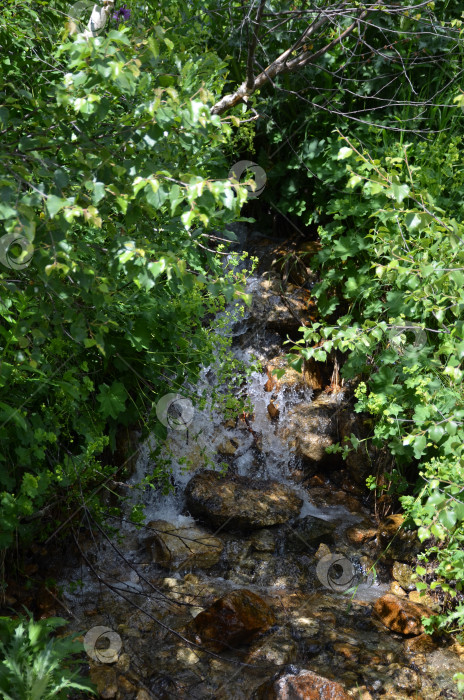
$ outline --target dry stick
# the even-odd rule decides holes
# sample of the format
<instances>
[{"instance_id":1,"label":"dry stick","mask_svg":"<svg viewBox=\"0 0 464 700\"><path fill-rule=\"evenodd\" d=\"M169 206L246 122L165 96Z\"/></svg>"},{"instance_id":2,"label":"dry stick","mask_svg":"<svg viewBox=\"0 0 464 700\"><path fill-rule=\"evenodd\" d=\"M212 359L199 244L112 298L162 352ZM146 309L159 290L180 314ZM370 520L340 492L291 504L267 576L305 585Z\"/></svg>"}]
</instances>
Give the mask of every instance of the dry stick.
<instances>
[{"instance_id":1,"label":"dry stick","mask_svg":"<svg viewBox=\"0 0 464 700\"><path fill-rule=\"evenodd\" d=\"M247 65L247 80L246 82L247 90L253 91L255 79L254 78L254 69L253 71L255 54L258 38L258 33L266 0L260 0L260 4L258 8L253 29L253 36L248 48Z\"/></svg>"},{"instance_id":2,"label":"dry stick","mask_svg":"<svg viewBox=\"0 0 464 700\"><path fill-rule=\"evenodd\" d=\"M131 563L120 550L111 540L105 532L90 514L87 510L87 515L89 518L96 526L99 531L110 545L129 567L154 591L162 597L162 598L170 603L182 606L192 607L192 604L188 603L181 603L173 600L154 585L139 572L135 566L131 564Z\"/></svg>"},{"instance_id":3,"label":"dry stick","mask_svg":"<svg viewBox=\"0 0 464 700\"><path fill-rule=\"evenodd\" d=\"M132 524L131 521L124 518L120 516L119 517L112 515L106 515L105 518L109 518L109 517L126 522L128 522ZM192 593L189 597L193 600L200 600L200 598L201 590L194 595ZM193 538L186 538L180 535L178 535L174 533L170 533L169 532L170 536L174 536L177 537L183 541L187 539L193 540L191 539ZM157 532L158 530L147 525L142 524L141 527L143 527L151 532L153 531ZM189 559L185 562L184 566L185 565L190 561L190 556ZM137 569L136 572L140 577L140 575ZM176 602L176 604L182 605L181 604ZM193 602L191 605L194 606ZM213 546L211 545L206 545L209 546ZM187 602L186 605L188 605Z\"/></svg>"},{"instance_id":4,"label":"dry stick","mask_svg":"<svg viewBox=\"0 0 464 700\"><path fill-rule=\"evenodd\" d=\"M58 603L61 606L65 609L68 614L72 616L75 620L79 621L79 619L62 600L61 600L47 587L45 587L45 589Z\"/></svg>"}]
</instances>

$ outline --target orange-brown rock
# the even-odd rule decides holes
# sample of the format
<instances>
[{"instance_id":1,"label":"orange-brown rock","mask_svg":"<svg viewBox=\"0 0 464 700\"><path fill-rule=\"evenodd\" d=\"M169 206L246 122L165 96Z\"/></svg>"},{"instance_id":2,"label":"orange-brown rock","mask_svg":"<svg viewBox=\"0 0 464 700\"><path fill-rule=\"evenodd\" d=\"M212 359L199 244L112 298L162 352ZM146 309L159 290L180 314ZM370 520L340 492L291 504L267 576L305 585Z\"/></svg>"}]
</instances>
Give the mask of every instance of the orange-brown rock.
<instances>
[{"instance_id":1,"label":"orange-brown rock","mask_svg":"<svg viewBox=\"0 0 464 700\"><path fill-rule=\"evenodd\" d=\"M357 525L349 528L346 532L347 539L353 544L357 545L362 544L367 541L372 539L376 536L377 532L375 528L364 527Z\"/></svg>"},{"instance_id":2,"label":"orange-brown rock","mask_svg":"<svg viewBox=\"0 0 464 700\"><path fill-rule=\"evenodd\" d=\"M276 419L279 417L280 413L278 406L276 406L272 400L271 400L267 407L268 412L271 419Z\"/></svg>"},{"instance_id":3,"label":"orange-brown rock","mask_svg":"<svg viewBox=\"0 0 464 700\"><path fill-rule=\"evenodd\" d=\"M216 601L207 609L199 613L187 627L187 633L192 634L196 643L201 644L208 650L217 652L249 642L260 633L264 632L274 625L276 621L274 614L268 604L259 596L255 593L246 589L232 591Z\"/></svg>"},{"instance_id":4,"label":"orange-brown rock","mask_svg":"<svg viewBox=\"0 0 464 700\"><path fill-rule=\"evenodd\" d=\"M309 479L307 483L308 487L313 488L326 487L328 482L327 481L327 480L323 475L316 473Z\"/></svg>"},{"instance_id":5,"label":"orange-brown rock","mask_svg":"<svg viewBox=\"0 0 464 700\"><path fill-rule=\"evenodd\" d=\"M384 550L383 554L385 558L397 561L413 562L416 554L420 551L420 544L415 531L410 531L403 529L404 516L400 514L396 514L386 517L380 524L378 530L378 539L381 549Z\"/></svg>"},{"instance_id":6,"label":"orange-brown rock","mask_svg":"<svg viewBox=\"0 0 464 700\"><path fill-rule=\"evenodd\" d=\"M96 686L100 697L106 700L110 700L116 697L118 690L116 671L113 667L106 664L104 665L98 666L91 664L90 669L90 679Z\"/></svg>"},{"instance_id":7,"label":"orange-brown rock","mask_svg":"<svg viewBox=\"0 0 464 700\"><path fill-rule=\"evenodd\" d=\"M401 598L391 593L387 593L376 601L373 610L374 614L392 631L407 635L421 635L424 631L421 618L425 616L428 617L433 613L430 609L422 605L412 602L405 598Z\"/></svg>"},{"instance_id":8,"label":"orange-brown rock","mask_svg":"<svg viewBox=\"0 0 464 700\"><path fill-rule=\"evenodd\" d=\"M404 643L404 648L406 652L415 654L422 653L429 653L437 648L437 644L433 637L425 633L418 636L407 639Z\"/></svg>"},{"instance_id":9,"label":"orange-brown rock","mask_svg":"<svg viewBox=\"0 0 464 700\"><path fill-rule=\"evenodd\" d=\"M285 356L278 356L269 362L267 369L267 373L268 379L264 388L265 391L277 391L283 388L298 388L307 387L317 391L322 390L327 382L329 374L324 363L318 362L313 359L305 361L301 373L289 366ZM272 372L278 369L286 371L279 379Z\"/></svg>"},{"instance_id":10,"label":"orange-brown rock","mask_svg":"<svg viewBox=\"0 0 464 700\"><path fill-rule=\"evenodd\" d=\"M348 695L340 684L334 681L328 679L308 670L303 670L298 673L291 674L287 673L275 679L268 681L258 688L253 695L253 700L351 700L351 696Z\"/></svg>"},{"instance_id":11,"label":"orange-brown rock","mask_svg":"<svg viewBox=\"0 0 464 700\"><path fill-rule=\"evenodd\" d=\"M264 386L264 391L266 392L270 392L274 390L277 381L275 377L269 376L269 372L268 374L268 379L265 385Z\"/></svg>"},{"instance_id":12,"label":"orange-brown rock","mask_svg":"<svg viewBox=\"0 0 464 700\"><path fill-rule=\"evenodd\" d=\"M406 592L402 588L397 581L392 581L390 585L390 589L389 590L391 593L396 595L400 597L404 597L406 596Z\"/></svg>"},{"instance_id":13,"label":"orange-brown rock","mask_svg":"<svg viewBox=\"0 0 464 700\"><path fill-rule=\"evenodd\" d=\"M351 644L347 643L339 642L341 643L335 643L333 646L336 653L344 657L349 661L353 662L357 662L359 658L359 648Z\"/></svg>"}]
</instances>

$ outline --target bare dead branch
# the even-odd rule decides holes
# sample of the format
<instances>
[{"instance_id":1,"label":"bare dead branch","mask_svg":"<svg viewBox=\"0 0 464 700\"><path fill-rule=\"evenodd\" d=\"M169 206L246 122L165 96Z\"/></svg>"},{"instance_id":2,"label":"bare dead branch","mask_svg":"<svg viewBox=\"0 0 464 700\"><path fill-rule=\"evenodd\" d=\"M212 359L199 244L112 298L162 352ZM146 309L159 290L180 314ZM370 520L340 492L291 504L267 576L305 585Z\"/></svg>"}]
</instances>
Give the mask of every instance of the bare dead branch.
<instances>
[{"instance_id":1,"label":"bare dead branch","mask_svg":"<svg viewBox=\"0 0 464 700\"><path fill-rule=\"evenodd\" d=\"M258 34L260 26L262 20L262 16L266 0L260 0L260 3L257 12L255 21L252 28L252 38L249 44L247 62L247 89L252 91L254 87L254 70L255 52L258 39Z\"/></svg>"}]
</instances>

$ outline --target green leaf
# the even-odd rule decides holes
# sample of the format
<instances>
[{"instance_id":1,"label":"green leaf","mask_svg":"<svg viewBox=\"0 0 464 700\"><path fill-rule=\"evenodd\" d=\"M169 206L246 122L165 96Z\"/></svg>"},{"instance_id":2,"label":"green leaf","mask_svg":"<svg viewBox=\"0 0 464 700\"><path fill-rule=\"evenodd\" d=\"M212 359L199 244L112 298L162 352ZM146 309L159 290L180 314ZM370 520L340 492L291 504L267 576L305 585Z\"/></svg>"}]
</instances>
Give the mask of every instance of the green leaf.
<instances>
[{"instance_id":1,"label":"green leaf","mask_svg":"<svg viewBox=\"0 0 464 700\"><path fill-rule=\"evenodd\" d=\"M155 192L150 184L146 186L145 191L146 198L150 205L157 209L160 209L166 200L168 196L168 191L164 185L160 185Z\"/></svg>"},{"instance_id":2,"label":"green leaf","mask_svg":"<svg viewBox=\"0 0 464 700\"><path fill-rule=\"evenodd\" d=\"M419 539L421 543L430 538L430 532L428 528L424 527L419 527L417 534Z\"/></svg>"},{"instance_id":3,"label":"green leaf","mask_svg":"<svg viewBox=\"0 0 464 700\"><path fill-rule=\"evenodd\" d=\"M409 195L410 189L407 184L400 184L394 182L391 186L391 191L393 196L398 203L402 203L405 198Z\"/></svg>"},{"instance_id":4,"label":"green leaf","mask_svg":"<svg viewBox=\"0 0 464 700\"><path fill-rule=\"evenodd\" d=\"M427 442L425 435L421 435L414 438L413 449L415 458L418 459L422 456L425 451Z\"/></svg>"},{"instance_id":5,"label":"green leaf","mask_svg":"<svg viewBox=\"0 0 464 700\"><path fill-rule=\"evenodd\" d=\"M51 218L54 218L59 211L68 203L66 199L58 197L54 195L49 195L46 200L46 204L47 210Z\"/></svg>"},{"instance_id":6,"label":"green leaf","mask_svg":"<svg viewBox=\"0 0 464 700\"><path fill-rule=\"evenodd\" d=\"M440 511L439 516L439 520L449 531L453 528L457 521L456 513L452 510L445 509Z\"/></svg>"},{"instance_id":7,"label":"green leaf","mask_svg":"<svg viewBox=\"0 0 464 700\"><path fill-rule=\"evenodd\" d=\"M432 425L428 430L428 434L430 439L434 442L439 442L445 433L445 428L441 425Z\"/></svg>"},{"instance_id":8,"label":"green leaf","mask_svg":"<svg viewBox=\"0 0 464 700\"><path fill-rule=\"evenodd\" d=\"M19 427L24 431L28 431L28 425L22 414L21 415L20 407L14 407L4 403L0 401L0 411L1 421L4 426L7 423L11 420Z\"/></svg>"},{"instance_id":9,"label":"green leaf","mask_svg":"<svg viewBox=\"0 0 464 700\"><path fill-rule=\"evenodd\" d=\"M100 408L101 412L104 417L110 417L117 419L121 413L123 413L125 409L125 401L127 400L128 396L127 392L121 382L114 381L110 387L106 384L101 385L97 399L100 403Z\"/></svg>"},{"instance_id":10,"label":"green leaf","mask_svg":"<svg viewBox=\"0 0 464 700\"><path fill-rule=\"evenodd\" d=\"M163 257L158 261L154 262L150 262L147 267L155 279L166 270L166 261Z\"/></svg>"},{"instance_id":11,"label":"green leaf","mask_svg":"<svg viewBox=\"0 0 464 700\"><path fill-rule=\"evenodd\" d=\"M341 147L339 151L337 156L337 160L342 160L347 158L351 156L353 152L352 148L346 147Z\"/></svg>"}]
</instances>

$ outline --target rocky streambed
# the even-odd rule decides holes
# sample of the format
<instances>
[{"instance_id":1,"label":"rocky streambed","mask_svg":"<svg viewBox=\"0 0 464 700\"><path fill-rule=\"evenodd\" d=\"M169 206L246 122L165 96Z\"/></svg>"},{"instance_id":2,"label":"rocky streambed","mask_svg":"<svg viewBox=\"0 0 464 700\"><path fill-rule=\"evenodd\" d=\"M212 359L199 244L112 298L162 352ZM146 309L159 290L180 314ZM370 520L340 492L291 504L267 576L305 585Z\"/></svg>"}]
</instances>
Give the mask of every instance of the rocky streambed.
<instances>
[{"instance_id":1,"label":"rocky streambed","mask_svg":"<svg viewBox=\"0 0 464 700\"><path fill-rule=\"evenodd\" d=\"M259 235L250 235L245 244L260 256L261 266L249 282L254 303L230 329L237 356L246 361L252 353L262 361L263 371L252 372L242 389L253 403L253 414L227 422L213 410L195 410L187 431L171 428L165 456L171 463L175 490L166 496L149 488L142 494L134 485L152 468L151 441L142 446L134 475L127 486L129 504L144 499L147 518L138 528L126 519L108 519L115 532L109 537L97 528L83 529L78 543L81 554L70 557L62 575L60 599L70 614L72 629L85 631L92 675L102 697L123 700L278 699L341 700L345 698L424 699L459 698L452 676L464 668L464 649L451 639L434 639L424 634L421 620L432 613L435 601L419 597L412 582L413 563L419 547L414 535L401 529L401 516L392 514L375 519L364 479L386 455L359 447L344 460L337 454L328 454L326 448L352 434L362 439L369 430L362 417L353 412L350 386L342 386L331 365L307 365L302 376L286 366L283 344L313 312L310 291L311 271L295 264L292 276L282 264L279 246ZM206 392L215 379L213 369L205 369L198 393ZM285 371L278 381L272 372L276 367Z\"/></svg>"}]
</instances>

